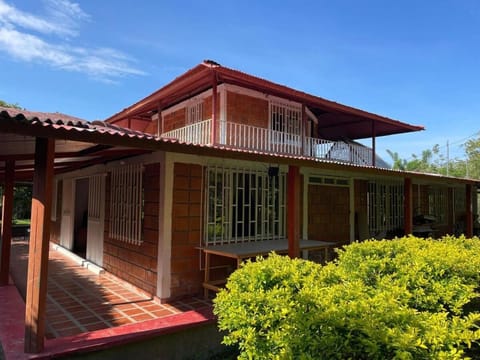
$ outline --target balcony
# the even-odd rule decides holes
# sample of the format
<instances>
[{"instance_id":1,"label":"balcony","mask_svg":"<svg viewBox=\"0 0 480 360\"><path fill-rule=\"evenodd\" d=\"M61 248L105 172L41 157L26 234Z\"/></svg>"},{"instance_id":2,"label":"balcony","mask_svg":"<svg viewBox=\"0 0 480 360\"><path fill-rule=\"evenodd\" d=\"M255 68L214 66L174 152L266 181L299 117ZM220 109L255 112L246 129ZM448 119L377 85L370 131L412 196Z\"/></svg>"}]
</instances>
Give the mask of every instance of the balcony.
<instances>
[{"instance_id":1,"label":"balcony","mask_svg":"<svg viewBox=\"0 0 480 360\"><path fill-rule=\"evenodd\" d=\"M230 122L220 121L218 124L216 144L225 146L234 149L247 149L267 153L300 156L366 166L372 166L372 149L356 143L347 141L333 141L316 138L302 136L258 127ZM187 143L208 145L212 143L212 120L209 119L161 134L161 137L176 139Z\"/></svg>"}]
</instances>

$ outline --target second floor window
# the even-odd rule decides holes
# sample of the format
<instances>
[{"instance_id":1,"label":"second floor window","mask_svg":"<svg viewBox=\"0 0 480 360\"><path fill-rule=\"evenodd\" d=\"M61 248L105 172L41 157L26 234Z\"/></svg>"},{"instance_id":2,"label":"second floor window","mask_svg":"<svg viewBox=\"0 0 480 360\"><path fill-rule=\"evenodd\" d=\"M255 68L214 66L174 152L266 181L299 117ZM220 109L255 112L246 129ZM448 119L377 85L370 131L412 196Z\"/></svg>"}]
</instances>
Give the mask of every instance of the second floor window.
<instances>
[{"instance_id":1,"label":"second floor window","mask_svg":"<svg viewBox=\"0 0 480 360\"><path fill-rule=\"evenodd\" d=\"M301 107L289 105L277 102L270 102L270 111L271 129L275 131L297 135L301 135L301 131L302 113Z\"/></svg>"},{"instance_id":2,"label":"second floor window","mask_svg":"<svg viewBox=\"0 0 480 360\"><path fill-rule=\"evenodd\" d=\"M187 115L186 124L189 125L197 123L202 121L203 119L203 101L199 101L187 106Z\"/></svg>"}]
</instances>

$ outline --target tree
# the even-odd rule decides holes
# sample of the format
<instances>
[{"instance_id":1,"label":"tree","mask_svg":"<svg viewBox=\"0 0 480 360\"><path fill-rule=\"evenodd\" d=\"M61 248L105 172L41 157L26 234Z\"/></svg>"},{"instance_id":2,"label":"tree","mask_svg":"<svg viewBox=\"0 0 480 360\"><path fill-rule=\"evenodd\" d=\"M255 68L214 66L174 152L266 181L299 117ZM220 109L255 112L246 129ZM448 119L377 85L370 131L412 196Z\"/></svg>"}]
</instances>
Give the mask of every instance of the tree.
<instances>
[{"instance_id":1,"label":"tree","mask_svg":"<svg viewBox=\"0 0 480 360\"><path fill-rule=\"evenodd\" d=\"M9 103L3 100L0 100L0 106L9 108L22 109L18 104L19 103Z\"/></svg>"},{"instance_id":2,"label":"tree","mask_svg":"<svg viewBox=\"0 0 480 360\"><path fill-rule=\"evenodd\" d=\"M467 160L465 164L465 169L467 176L476 179L480 179L480 132L477 138L471 139L467 141L464 145L465 151L467 155Z\"/></svg>"},{"instance_id":3,"label":"tree","mask_svg":"<svg viewBox=\"0 0 480 360\"><path fill-rule=\"evenodd\" d=\"M392 169L439 174L462 178L464 177L480 179L480 132L477 137L466 141L462 146L464 146L466 158L462 159L455 158L453 159L447 159L442 153L438 144L434 145L431 149L423 150L420 155L413 154L410 160L400 158L398 153L388 150L387 151L393 161Z\"/></svg>"}]
</instances>

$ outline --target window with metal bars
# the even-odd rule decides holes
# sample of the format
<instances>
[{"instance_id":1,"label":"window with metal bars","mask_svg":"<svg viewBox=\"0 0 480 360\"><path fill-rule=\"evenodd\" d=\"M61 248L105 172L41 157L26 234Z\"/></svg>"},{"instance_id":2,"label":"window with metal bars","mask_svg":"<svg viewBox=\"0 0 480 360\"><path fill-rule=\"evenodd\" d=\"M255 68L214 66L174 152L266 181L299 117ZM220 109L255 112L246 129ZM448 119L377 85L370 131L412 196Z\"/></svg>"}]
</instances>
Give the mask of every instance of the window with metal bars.
<instances>
[{"instance_id":1,"label":"window with metal bars","mask_svg":"<svg viewBox=\"0 0 480 360\"><path fill-rule=\"evenodd\" d=\"M297 135L301 135L301 130L302 112L301 107L297 106L293 106L276 102L270 102L271 129L275 131Z\"/></svg>"},{"instance_id":2,"label":"window with metal bars","mask_svg":"<svg viewBox=\"0 0 480 360\"><path fill-rule=\"evenodd\" d=\"M189 125L197 123L203 121L203 100L187 106L187 125Z\"/></svg>"},{"instance_id":3,"label":"window with metal bars","mask_svg":"<svg viewBox=\"0 0 480 360\"><path fill-rule=\"evenodd\" d=\"M143 178L143 164L130 164L118 168L112 169L111 173L110 188L110 219L109 236L114 239L137 245L142 244L143 240L144 195Z\"/></svg>"},{"instance_id":4,"label":"window with metal bars","mask_svg":"<svg viewBox=\"0 0 480 360\"><path fill-rule=\"evenodd\" d=\"M368 222L370 235L375 236L381 234L385 236L390 232L395 232L399 229L402 229L404 225L404 191L403 184L380 182L369 182L368 187L367 201L368 213Z\"/></svg>"},{"instance_id":5,"label":"window with metal bars","mask_svg":"<svg viewBox=\"0 0 480 360\"><path fill-rule=\"evenodd\" d=\"M206 245L211 245L276 239L285 237L285 200L286 178L285 173L280 172L275 176L269 176L268 170L260 170L214 167L207 167L206 214L206 222L205 233Z\"/></svg>"},{"instance_id":6,"label":"window with metal bars","mask_svg":"<svg viewBox=\"0 0 480 360\"><path fill-rule=\"evenodd\" d=\"M448 192L447 188L437 187L430 187L428 191L429 215L433 215L435 218L437 223L442 224L446 223L447 219L447 208L448 208L447 204Z\"/></svg>"}]
</instances>

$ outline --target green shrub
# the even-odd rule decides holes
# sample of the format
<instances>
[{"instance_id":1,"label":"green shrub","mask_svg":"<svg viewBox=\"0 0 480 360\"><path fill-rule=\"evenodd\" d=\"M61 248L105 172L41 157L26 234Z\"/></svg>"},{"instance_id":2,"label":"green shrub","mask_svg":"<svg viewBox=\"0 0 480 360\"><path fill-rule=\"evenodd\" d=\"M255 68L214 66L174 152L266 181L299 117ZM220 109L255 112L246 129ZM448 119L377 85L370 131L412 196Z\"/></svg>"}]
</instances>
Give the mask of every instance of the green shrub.
<instances>
[{"instance_id":1,"label":"green shrub","mask_svg":"<svg viewBox=\"0 0 480 360\"><path fill-rule=\"evenodd\" d=\"M464 350L480 337L476 324L480 319L478 313L465 311L465 306L478 296L477 289L480 278L480 239L448 238L437 241L408 237L389 241L370 241L352 244L339 252L337 261L324 266L298 259L293 260L273 254L267 258L247 263L231 275L224 290L217 295L214 303L220 329L226 331L225 344L238 344L242 359L464 359Z\"/></svg>"}]
</instances>

